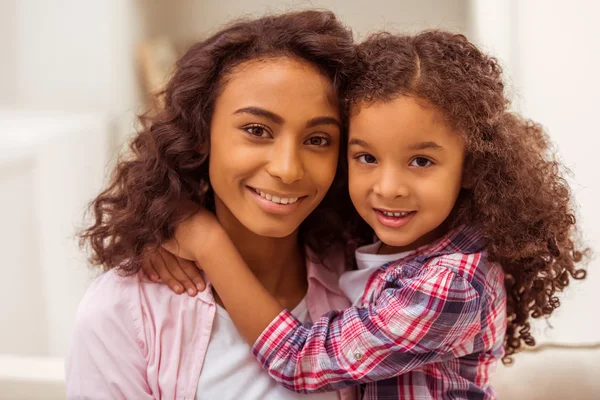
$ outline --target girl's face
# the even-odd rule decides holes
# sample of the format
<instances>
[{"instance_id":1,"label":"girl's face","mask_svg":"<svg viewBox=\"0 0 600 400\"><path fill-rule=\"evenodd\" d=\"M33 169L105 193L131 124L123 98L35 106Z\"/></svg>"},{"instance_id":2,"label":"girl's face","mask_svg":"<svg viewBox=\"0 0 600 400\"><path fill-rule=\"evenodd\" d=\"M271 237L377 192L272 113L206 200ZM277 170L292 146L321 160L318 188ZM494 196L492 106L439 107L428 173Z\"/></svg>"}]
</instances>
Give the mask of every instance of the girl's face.
<instances>
[{"instance_id":1,"label":"girl's face","mask_svg":"<svg viewBox=\"0 0 600 400\"><path fill-rule=\"evenodd\" d=\"M211 185L215 194L215 206L221 223L227 228L244 227L257 235L269 237L284 237L293 233L322 200L332 183L336 172L340 140L340 120L338 108L330 81L310 64L288 58L274 58L251 61L238 66L228 78L216 102L211 123L209 173Z\"/></svg>"},{"instance_id":2,"label":"girl's face","mask_svg":"<svg viewBox=\"0 0 600 400\"><path fill-rule=\"evenodd\" d=\"M360 215L373 229L382 242L398 251L411 250L435 240L440 233L438 229L451 213L461 188L463 163L465 152L463 138L449 127L440 112L422 101L403 96L389 102L382 102L365 105L351 118L349 138L349 188L352 201Z\"/></svg>"}]
</instances>

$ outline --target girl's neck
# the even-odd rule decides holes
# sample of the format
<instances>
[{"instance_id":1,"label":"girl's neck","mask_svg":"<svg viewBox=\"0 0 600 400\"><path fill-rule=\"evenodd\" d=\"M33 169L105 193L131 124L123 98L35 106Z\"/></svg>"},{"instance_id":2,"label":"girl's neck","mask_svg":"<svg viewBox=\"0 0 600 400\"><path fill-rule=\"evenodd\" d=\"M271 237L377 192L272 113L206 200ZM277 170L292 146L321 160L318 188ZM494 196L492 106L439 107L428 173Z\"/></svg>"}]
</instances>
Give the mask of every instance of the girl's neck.
<instances>
[{"instance_id":1,"label":"girl's neck","mask_svg":"<svg viewBox=\"0 0 600 400\"><path fill-rule=\"evenodd\" d=\"M278 238L260 236L249 230L237 220L223 203L216 199L215 203L216 213L218 219L250 269L267 290L285 306L293 307L305 295L307 288L307 279L304 252L299 245L298 238L298 230L286 237Z\"/></svg>"},{"instance_id":2,"label":"girl's neck","mask_svg":"<svg viewBox=\"0 0 600 400\"><path fill-rule=\"evenodd\" d=\"M391 254L402 253L415 250L424 246L426 246L435 242L446 234L449 230L447 225L444 223L437 228L422 236L413 242L407 245L403 246L392 246L382 242L377 254Z\"/></svg>"}]
</instances>

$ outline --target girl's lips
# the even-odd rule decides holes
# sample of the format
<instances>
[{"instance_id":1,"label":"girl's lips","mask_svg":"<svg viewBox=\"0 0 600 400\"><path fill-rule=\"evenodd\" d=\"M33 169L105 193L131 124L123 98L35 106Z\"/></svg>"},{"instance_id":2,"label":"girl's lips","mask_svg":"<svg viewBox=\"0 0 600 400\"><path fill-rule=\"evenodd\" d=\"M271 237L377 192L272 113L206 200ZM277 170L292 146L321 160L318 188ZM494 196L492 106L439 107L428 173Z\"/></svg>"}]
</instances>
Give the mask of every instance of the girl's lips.
<instances>
[{"instance_id":1,"label":"girl's lips","mask_svg":"<svg viewBox=\"0 0 600 400\"><path fill-rule=\"evenodd\" d=\"M401 227L405 225L412 219L416 212L417 211L412 211L407 214L408 215L397 217L386 216L383 212L377 209L373 209L376 215L379 222L383 225L387 227L393 228L397 228Z\"/></svg>"}]
</instances>

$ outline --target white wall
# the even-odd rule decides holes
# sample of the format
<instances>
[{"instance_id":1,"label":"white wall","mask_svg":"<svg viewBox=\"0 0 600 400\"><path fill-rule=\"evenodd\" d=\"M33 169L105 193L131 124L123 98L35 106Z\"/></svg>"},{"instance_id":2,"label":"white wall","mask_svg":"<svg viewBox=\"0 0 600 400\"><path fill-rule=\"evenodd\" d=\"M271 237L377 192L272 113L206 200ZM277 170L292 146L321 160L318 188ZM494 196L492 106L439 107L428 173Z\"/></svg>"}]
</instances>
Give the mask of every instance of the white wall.
<instances>
[{"instance_id":1,"label":"white wall","mask_svg":"<svg viewBox=\"0 0 600 400\"><path fill-rule=\"evenodd\" d=\"M573 175L570 180L579 210L579 222L588 245L600 252L600 210L597 205L600 195L600 169L597 164L597 150L600 146L600 130L596 123L600 101L600 76L597 71L600 60L600 26L596 17L600 14L600 6L594 2L569 3L532 0L522 2L510 0L500 4L483 0L473 0L471 10L475 18L470 29L476 40L493 52L503 61L513 88L514 108L545 126L555 144L563 161L571 170ZM600 290L599 261L596 257L589 266L588 278L567 288L561 306L548 322L555 329L550 329L544 320L537 324L540 337L545 341L574 343L600 341L600 313L597 308L597 294Z\"/></svg>"},{"instance_id":2,"label":"white wall","mask_svg":"<svg viewBox=\"0 0 600 400\"><path fill-rule=\"evenodd\" d=\"M573 172L571 183L580 209L579 220L589 245L600 251L600 210L597 205L600 198L600 169L597 163L597 151L600 146L600 129L596 123L600 104L600 76L597 69L600 64L600 26L597 18L600 13L600 5L595 2L586 2L586 7L578 7L571 3L563 2L549 3L536 0L525 2L519 2L517 12L519 36L516 55L518 64L519 84L522 100L521 105L523 113L543 123L547 128L566 164ZM589 277L586 282L569 290L563 306L557 312L557 316L554 320L555 331L547 335L561 341L600 341L600 312L597 307L597 294L600 290L599 259L594 259L589 268Z\"/></svg>"},{"instance_id":3,"label":"white wall","mask_svg":"<svg viewBox=\"0 0 600 400\"><path fill-rule=\"evenodd\" d=\"M137 43L145 34L141 13L134 2L117 0L93 0L89 1L67 0L40 1L36 0L1 0L0 8L0 107L102 113L108 116L114 125L123 125L130 122L140 106L139 86L136 75L135 52Z\"/></svg>"},{"instance_id":4,"label":"white wall","mask_svg":"<svg viewBox=\"0 0 600 400\"><path fill-rule=\"evenodd\" d=\"M71 332L76 308L93 274L86 266L85 256L77 247L75 233L82 225L85 204L100 190L107 160L108 132L106 120L101 117L66 113L8 112L0 110L0 220L2 224L0 231L0 252L3 256L1 265L0 300L0 356L7 354L26 356L64 356Z\"/></svg>"},{"instance_id":5,"label":"white wall","mask_svg":"<svg viewBox=\"0 0 600 400\"><path fill-rule=\"evenodd\" d=\"M35 162L30 157L0 164L0 185L1 197L0 218L2 225L0 232L0 250L4 253L1 271L4 277L0 282L0 337L0 354L6 354L12 351L29 356L46 353L48 348L47 330L42 328L46 322L45 310L40 266L39 241L36 232L39 218L35 205Z\"/></svg>"},{"instance_id":6,"label":"white wall","mask_svg":"<svg viewBox=\"0 0 600 400\"><path fill-rule=\"evenodd\" d=\"M453 0L449 1L437 0L408 1L386 0L373 0L369 1L359 0L282 1L272 0L253 1L221 0L217 2L208 0L198 1L181 1L176 3L162 0L147 6L148 29L151 34L167 34L179 41L191 41L204 37L232 19L247 15L255 16L270 12L280 12L303 8L325 8L333 11L361 37L366 33L383 29L411 31L428 28L443 27L463 32L467 26L468 0Z\"/></svg>"},{"instance_id":7,"label":"white wall","mask_svg":"<svg viewBox=\"0 0 600 400\"><path fill-rule=\"evenodd\" d=\"M0 5L0 194L0 219L3 223L0 235L0 253L4 255L0 288L0 354L61 356L65 353L74 318L74 312L90 276L83 254L76 247L75 232L81 225L84 206L102 187L108 147L114 148L130 132L133 119L140 106L136 73L136 44L146 34L136 2L120 0L51 0L1 0ZM73 122L84 115L92 115L96 122ZM11 152L17 155L8 161L3 157ZM20 114L16 109L23 109L33 113ZM59 138L69 134L68 142ZM43 122L35 118L45 115Z\"/></svg>"},{"instance_id":8,"label":"white wall","mask_svg":"<svg viewBox=\"0 0 600 400\"><path fill-rule=\"evenodd\" d=\"M17 50L16 35L17 28L16 24L18 7L16 1L2 1L0 4L0 95L0 106L7 105L11 105L15 102L17 95L17 89L16 78L18 69L16 59Z\"/></svg>"}]
</instances>

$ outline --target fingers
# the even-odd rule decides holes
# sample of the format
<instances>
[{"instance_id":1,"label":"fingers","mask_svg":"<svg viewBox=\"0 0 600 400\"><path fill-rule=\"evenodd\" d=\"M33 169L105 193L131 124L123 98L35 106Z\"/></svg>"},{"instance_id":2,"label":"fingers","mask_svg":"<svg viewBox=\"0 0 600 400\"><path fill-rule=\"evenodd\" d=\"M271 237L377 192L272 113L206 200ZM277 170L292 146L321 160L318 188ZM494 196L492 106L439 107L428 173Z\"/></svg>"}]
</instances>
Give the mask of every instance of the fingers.
<instances>
[{"instance_id":1,"label":"fingers","mask_svg":"<svg viewBox=\"0 0 600 400\"><path fill-rule=\"evenodd\" d=\"M184 272L193 283L193 284L198 291L203 291L206 285L203 277L200 272L200 270L194 262L187 260L179 259L179 264Z\"/></svg>"},{"instance_id":2,"label":"fingers","mask_svg":"<svg viewBox=\"0 0 600 400\"><path fill-rule=\"evenodd\" d=\"M158 282L160 278L158 274L154 268L150 260L148 258L142 265L142 269L144 273L150 280L154 282Z\"/></svg>"},{"instance_id":3,"label":"fingers","mask_svg":"<svg viewBox=\"0 0 600 400\"><path fill-rule=\"evenodd\" d=\"M178 294L182 294L184 290L182 285L178 282L168 269L166 264L164 260L158 251L151 257L150 262L153 268L156 272L162 281L174 292Z\"/></svg>"},{"instance_id":4,"label":"fingers","mask_svg":"<svg viewBox=\"0 0 600 400\"><path fill-rule=\"evenodd\" d=\"M193 276L192 269L186 264L191 262L181 259L166 251L160 249L159 254L164 264L172 276L178 283L184 287L188 295L192 296L196 296L198 290L196 285L198 280L196 276L196 281L192 280L186 271L190 271ZM200 282L204 283L201 278Z\"/></svg>"}]
</instances>

